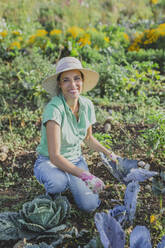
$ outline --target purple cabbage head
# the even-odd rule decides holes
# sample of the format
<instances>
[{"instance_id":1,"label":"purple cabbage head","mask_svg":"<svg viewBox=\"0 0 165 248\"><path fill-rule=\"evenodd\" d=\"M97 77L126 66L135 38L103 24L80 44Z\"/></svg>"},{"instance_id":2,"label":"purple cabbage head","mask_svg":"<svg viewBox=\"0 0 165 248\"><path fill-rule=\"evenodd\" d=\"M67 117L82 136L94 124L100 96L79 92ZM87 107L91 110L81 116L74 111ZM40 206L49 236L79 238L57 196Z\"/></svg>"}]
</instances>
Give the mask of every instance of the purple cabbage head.
<instances>
[{"instance_id":1,"label":"purple cabbage head","mask_svg":"<svg viewBox=\"0 0 165 248\"><path fill-rule=\"evenodd\" d=\"M123 205L116 205L114 208L109 210L109 214L114 218L115 218L123 227L126 222L128 218L126 207Z\"/></svg>"},{"instance_id":2,"label":"purple cabbage head","mask_svg":"<svg viewBox=\"0 0 165 248\"><path fill-rule=\"evenodd\" d=\"M125 235L123 230L119 222L118 222L109 214L103 212L101 213L96 213L94 219L95 217L95 223L98 231L100 235L100 239L102 243L104 248L110 248L108 247L115 248L124 248L125 242Z\"/></svg>"},{"instance_id":3,"label":"purple cabbage head","mask_svg":"<svg viewBox=\"0 0 165 248\"><path fill-rule=\"evenodd\" d=\"M136 226L133 230L130 236L130 248L152 248L151 243L150 233L148 229L144 226Z\"/></svg>"},{"instance_id":4,"label":"purple cabbage head","mask_svg":"<svg viewBox=\"0 0 165 248\"><path fill-rule=\"evenodd\" d=\"M124 203L124 205L117 205L112 209L109 210L109 214L113 217L124 227L125 224L132 224L135 214L136 210L137 198L140 187L138 183L133 181L128 184L125 192Z\"/></svg>"},{"instance_id":5,"label":"purple cabbage head","mask_svg":"<svg viewBox=\"0 0 165 248\"><path fill-rule=\"evenodd\" d=\"M129 159L119 157L118 160L118 164L117 164L109 159L110 158L107 158L105 154L101 153L100 154L101 158L104 164L113 176L119 181L123 183L125 183L124 181L124 177L129 173L132 168L137 168L137 160L127 160Z\"/></svg>"},{"instance_id":6,"label":"purple cabbage head","mask_svg":"<svg viewBox=\"0 0 165 248\"><path fill-rule=\"evenodd\" d=\"M126 158L123 158L119 157L118 160L118 164L114 162L109 159L102 153L100 153L101 158L104 164L113 176L119 181L127 185L129 182L134 181L142 182L158 174L158 173L153 171L149 171L145 169L138 168L138 161L136 160L130 160Z\"/></svg>"},{"instance_id":7,"label":"purple cabbage head","mask_svg":"<svg viewBox=\"0 0 165 248\"><path fill-rule=\"evenodd\" d=\"M157 247L158 248L165 248L165 234L162 238L161 243L160 241Z\"/></svg>"}]
</instances>

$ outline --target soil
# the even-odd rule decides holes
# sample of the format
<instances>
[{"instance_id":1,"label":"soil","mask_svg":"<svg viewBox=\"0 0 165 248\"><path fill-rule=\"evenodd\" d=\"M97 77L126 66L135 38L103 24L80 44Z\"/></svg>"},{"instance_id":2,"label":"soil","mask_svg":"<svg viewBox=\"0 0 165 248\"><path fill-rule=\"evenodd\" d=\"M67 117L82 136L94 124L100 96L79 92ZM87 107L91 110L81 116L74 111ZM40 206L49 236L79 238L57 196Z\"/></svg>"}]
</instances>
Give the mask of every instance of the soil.
<instances>
[{"instance_id":1,"label":"soil","mask_svg":"<svg viewBox=\"0 0 165 248\"><path fill-rule=\"evenodd\" d=\"M1 163L5 171L11 164L14 159L13 173L17 172L21 180L16 180L14 184L6 188L2 182L2 187L0 190L0 212L9 211L17 211L23 203L33 199L37 195L46 193L41 185L33 185L33 183L30 179L33 175L33 165L36 158L36 154L35 151L23 151L20 149L16 154L10 153L7 159ZM106 211L112 208L117 204L123 204L123 199L125 188L125 186L117 181L110 173L106 167L104 166L98 153L91 152L85 147L83 147L83 153L89 165L90 172L102 179L107 184L108 182L109 186L100 194L101 204L96 212ZM145 225L150 230L152 243L154 248L158 242L158 238L162 231L154 228L150 222L150 216L153 215L159 214L159 198L152 193L151 186L152 182L149 180L140 184L140 191L138 195L138 201L135 220L132 226L127 231L127 233L131 231L135 225ZM97 231L93 219L95 213L84 213L78 210L72 198L71 194L67 191L63 195L67 196L73 210L69 221L80 231L83 229L97 233ZM68 241L58 248L66 247L73 248L83 247L83 245L87 244L91 238L92 234L90 233L81 238ZM133 146L136 153L136 159L143 160L151 165L151 170L158 171L161 169L156 164L153 158L146 158L144 153L136 147L136 142ZM142 126L127 125L125 129L131 133L132 137L136 137L138 134L138 130L145 128L142 123ZM0 248L13 248L18 241L0 241ZM124 156L124 147L120 144L116 144L113 149L119 152L120 156ZM97 123L92 130L95 132L104 132L103 127ZM116 131L120 131L121 139L125 134L123 130L118 127L112 127ZM23 243L19 243L19 247L23 247ZM165 199L163 199L163 204L165 207ZM127 247L130 245L127 239ZM35 239L30 242L34 243ZM165 229L164 225L161 229ZM47 244L48 240L46 240Z\"/></svg>"}]
</instances>

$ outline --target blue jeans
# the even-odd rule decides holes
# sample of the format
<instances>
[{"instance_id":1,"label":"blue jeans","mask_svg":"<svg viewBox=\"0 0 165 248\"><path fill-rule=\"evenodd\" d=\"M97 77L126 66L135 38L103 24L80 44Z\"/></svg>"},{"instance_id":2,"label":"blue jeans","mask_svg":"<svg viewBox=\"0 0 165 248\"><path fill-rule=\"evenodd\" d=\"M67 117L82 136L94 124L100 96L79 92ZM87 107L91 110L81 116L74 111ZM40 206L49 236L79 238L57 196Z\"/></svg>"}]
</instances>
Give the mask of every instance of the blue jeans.
<instances>
[{"instance_id":1,"label":"blue jeans","mask_svg":"<svg viewBox=\"0 0 165 248\"><path fill-rule=\"evenodd\" d=\"M46 156L39 155L35 163L34 168L34 174L40 184L43 184L47 193L49 193L54 194L63 192L67 189L69 188L77 205L80 209L88 212L93 211L100 205L100 201L98 195L93 193L85 184L81 179L68 173L61 170L55 166L50 162L49 157L44 157ZM88 170L88 166L86 162L82 156L80 156L77 160L71 161L76 166L85 170Z\"/></svg>"}]
</instances>

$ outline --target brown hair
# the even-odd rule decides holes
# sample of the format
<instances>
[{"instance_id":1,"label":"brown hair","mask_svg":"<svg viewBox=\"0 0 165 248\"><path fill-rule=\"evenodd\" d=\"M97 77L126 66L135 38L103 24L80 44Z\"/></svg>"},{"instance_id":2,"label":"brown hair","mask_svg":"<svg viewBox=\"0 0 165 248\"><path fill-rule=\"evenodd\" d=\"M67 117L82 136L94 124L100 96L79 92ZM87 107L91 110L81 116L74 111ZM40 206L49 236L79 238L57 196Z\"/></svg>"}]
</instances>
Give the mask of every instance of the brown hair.
<instances>
[{"instance_id":1,"label":"brown hair","mask_svg":"<svg viewBox=\"0 0 165 248\"><path fill-rule=\"evenodd\" d=\"M64 72L61 72L57 77L57 81L60 82L61 74ZM84 79L84 74L80 71L81 77L83 81Z\"/></svg>"}]
</instances>

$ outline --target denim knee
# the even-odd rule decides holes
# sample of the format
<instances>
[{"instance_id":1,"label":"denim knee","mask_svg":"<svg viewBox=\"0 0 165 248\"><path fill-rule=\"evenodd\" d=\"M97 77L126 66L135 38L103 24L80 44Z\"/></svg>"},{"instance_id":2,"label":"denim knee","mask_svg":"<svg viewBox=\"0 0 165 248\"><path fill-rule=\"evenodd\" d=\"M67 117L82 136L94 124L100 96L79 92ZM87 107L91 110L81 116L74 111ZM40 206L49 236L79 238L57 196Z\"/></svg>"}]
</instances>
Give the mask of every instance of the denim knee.
<instances>
[{"instance_id":1,"label":"denim knee","mask_svg":"<svg viewBox=\"0 0 165 248\"><path fill-rule=\"evenodd\" d=\"M77 204L78 208L79 208L84 211L89 212L94 211L100 204L100 202L98 194L94 194L86 185L82 180L74 176L70 175L69 176L70 180L69 181L69 187L71 191L76 204Z\"/></svg>"},{"instance_id":2,"label":"denim knee","mask_svg":"<svg viewBox=\"0 0 165 248\"><path fill-rule=\"evenodd\" d=\"M44 186L46 190L47 193L56 194L56 193L60 193L66 190L67 186L67 179L65 174L63 173L65 175L60 175L60 177L58 173L58 177L59 176L57 180L57 178L49 177L49 179L44 182Z\"/></svg>"},{"instance_id":3,"label":"denim knee","mask_svg":"<svg viewBox=\"0 0 165 248\"><path fill-rule=\"evenodd\" d=\"M34 167L34 173L39 183L43 184L47 193L55 194L58 193L65 191L67 187L68 182L68 178L65 172L62 171L55 166L50 162L49 158L45 157L40 155L37 160Z\"/></svg>"},{"instance_id":4,"label":"denim knee","mask_svg":"<svg viewBox=\"0 0 165 248\"><path fill-rule=\"evenodd\" d=\"M93 193L92 192L85 184L82 180L78 178L59 169L51 163L48 157L46 157L39 155L34 167L34 173L38 181L42 184L43 184L47 193L54 194L64 192L68 186L79 209L80 209L87 212L91 212L98 208L100 204L100 201L98 195ZM88 170L88 167L83 157L81 157L75 161L72 161L76 166L85 170Z\"/></svg>"},{"instance_id":5,"label":"denim knee","mask_svg":"<svg viewBox=\"0 0 165 248\"><path fill-rule=\"evenodd\" d=\"M77 204L79 208L83 211L88 212L92 212L96 210L99 206L101 201L99 200L98 195L94 194L93 194L89 197L91 198L85 201L79 201Z\"/></svg>"}]
</instances>

